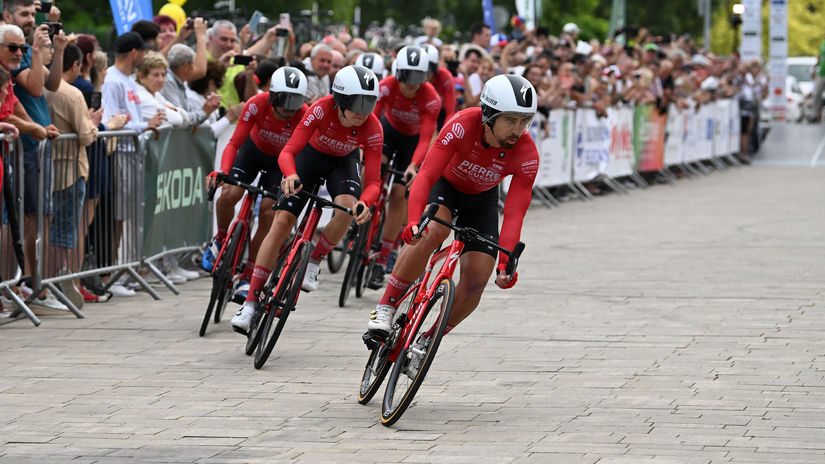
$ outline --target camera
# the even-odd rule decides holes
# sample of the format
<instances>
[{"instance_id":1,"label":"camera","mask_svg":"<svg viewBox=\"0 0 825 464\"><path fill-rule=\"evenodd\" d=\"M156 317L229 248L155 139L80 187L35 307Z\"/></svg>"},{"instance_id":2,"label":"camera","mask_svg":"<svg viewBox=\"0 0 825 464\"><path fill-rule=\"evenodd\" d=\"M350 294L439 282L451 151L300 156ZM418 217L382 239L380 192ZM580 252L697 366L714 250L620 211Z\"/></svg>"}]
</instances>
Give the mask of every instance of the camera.
<instances>
[{"instance_id":1,"label":"camera","mask_svg":"<svg viewBox=\"0 0 825 464\"><path fill-rule=\"evenodd\" d=\"M99 109L101 106L102 95L101 92L92 92L90 93L85 93L84 96L86 100L87 106L89 108L95 110Z\"/></svg>"},{"instance_id":2,"label":"camera","mask_svg":"<svg viewBox=\"0 0 825 464\"><path fill-rule=\"evenodd\" d=\"M253 57L252 56L244 55L237 55L233 57L233 64L238 65L247 65L251 63L253 59Z\"/></svg>"},{"instance_id":3,"label":"camera","mask_svg":"<svg viewBox=\"0 0 825 464\"><path fill-rule=\"evenodd\" d=\"M60 22L47 22L43 23L48 26L48 30L49 40L53 40L54 36L60 32L62 28L62 23Z\"/></svg>"},{"instance_id":4,"label":"camera","mask_svg":"<svg viewBox=\"0 0 825 464\"><path fill-rule=\"evenodd\" d=\"M193 30L194 26L194 20L191 18L190 18L186 20L184 27L187 30Z\"/></svg>"},{"instance_id":5,"label":"camera","mask_svg":"<svg viewBox=\"0 0 825 464\"><path fill-rule=\"evenodd\" d=\"M50 11L52 7L52 2L50 1L47 2L41 1L38 11L39 12L48 14Z\"/></svg>"}]
</instances>

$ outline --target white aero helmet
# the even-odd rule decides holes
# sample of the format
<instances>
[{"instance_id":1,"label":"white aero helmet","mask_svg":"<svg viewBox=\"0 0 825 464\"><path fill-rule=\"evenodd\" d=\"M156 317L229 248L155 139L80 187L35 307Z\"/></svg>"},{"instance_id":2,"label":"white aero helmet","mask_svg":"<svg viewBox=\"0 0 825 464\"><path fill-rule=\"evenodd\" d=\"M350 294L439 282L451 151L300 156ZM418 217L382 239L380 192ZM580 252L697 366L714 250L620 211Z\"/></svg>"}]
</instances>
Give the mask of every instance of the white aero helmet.
<instances>
[{"instance_id":1,"label":"white aero helmet","mask_svg":"<svg viewBox=\"0 0 825 464\"><path fill-rule=\"evenodd\" d=\"M271 77L269 102L274 107L280 107L288 111L296 111L304 104L307 87L307 78L299 69L292 67L285 66L277 69Z\"/></svg>"},{"instance_id":2,"label":"white aero helmet","mask_svg":"<svg viewBox=\"0 0 825 464\"><path fill-rule=\"evenodd\" d=\"M423 46L429 58L429 72L434 73L438 72L439 62L439 51L433 44L427 44Z\"/></svg>"},{"instance_id":3,"label":"white aero helmet","mask_svg":"<svg viewBox=\"0 0 825 464\"><path fill-rule=\"evenodd\" d=\"M482 123L492 126L496 118L502 113L527 115L534 116L537 110L537 96L534 88L524 77L510 74L494 76L485 83L480 96L480 104L482 112Z\"/></svg>"},{"instance_id":4,"label":"white aero helmet","mask_svg":"<svg viewBox=\"0 0 825 464\"><path fill-rule=\"evenodd\" d=\"M395 62L395 76L398 81L411 85L421 84L426 81L429 68L429 58L427 52L419 46L404 46L398 53Z\"/></svg>"},{"instance_id":5,"label":"white aero helmet","mask_svg":"<svg viewBox=\"0 0 825 464\"><path fill-rule=\"evenodd\" d=\"M336 73L332 87L332 93L335 105L343 110L350 110L360 114L368 114L373 112L379 93L379 81L374 72L364 66L352 65L343 68Z\"/></svg>"},{"instance_id":6,"label":"white aero helmet","mask_svg":"<svg viewBox=\"0 0 825 464\"><path fill-rule=\"evenodd\" d=\"M385 68L384 60L382 56L376 53L368 52L366 53L360 54L356 60L355 65L362 66L367 68L373 71L376 76L382 76Z\"/></svg>"}]
</instances>

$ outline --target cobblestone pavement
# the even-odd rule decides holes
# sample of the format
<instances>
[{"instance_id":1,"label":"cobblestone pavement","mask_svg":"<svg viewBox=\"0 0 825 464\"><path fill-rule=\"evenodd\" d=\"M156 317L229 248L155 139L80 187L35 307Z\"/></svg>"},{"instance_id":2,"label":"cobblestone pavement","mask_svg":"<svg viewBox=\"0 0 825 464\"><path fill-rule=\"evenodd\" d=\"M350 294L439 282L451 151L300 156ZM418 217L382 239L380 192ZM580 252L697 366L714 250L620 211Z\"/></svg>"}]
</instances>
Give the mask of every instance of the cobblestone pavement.
<instances>
[{"instance_id":1,"label":"cobblestone pavement","mask_svg":"<svg viewBox=\"0 0 825 464\"><path fill-rule=\"evenodd\" d=\"M397 425L386 429L378 420L380 395L367 406L356 404L356 390L367 352L361 341L369 309L379 298L375 291L345 310L335 306L341 275L324 274L319 292L303 295L266 367L256 371L242 351L242 338L230 330L227 316L201 339L197 334L210 286L208 278L182 285L180 297L161 289L162 302L143 295L85 308L86 320L63 314L45 316L37 329L24 319L0 325L0 463L122 463L126 462L211 463L293 462L516 463L594 463L825 462L825 170L752 166L582 203L570 202L550 211L536 206L528 213L523 239L527 244L517 287L504 292L491 285L476 313L445 339L417 399Z\"/></svg>"}]
</instances>

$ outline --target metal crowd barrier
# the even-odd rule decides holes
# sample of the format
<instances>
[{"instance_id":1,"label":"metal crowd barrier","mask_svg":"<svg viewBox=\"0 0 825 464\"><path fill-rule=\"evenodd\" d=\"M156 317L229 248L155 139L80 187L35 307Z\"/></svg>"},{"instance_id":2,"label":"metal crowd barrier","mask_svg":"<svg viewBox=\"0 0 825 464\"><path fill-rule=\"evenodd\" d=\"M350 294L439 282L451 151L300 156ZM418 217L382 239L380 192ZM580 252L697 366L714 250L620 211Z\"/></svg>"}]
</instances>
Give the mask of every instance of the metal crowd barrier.
<instances>
[{"instance_id":1,"label":"metal crowd barrier","mask_svg":"<svg viewBox=\"0 0 825 464\"><path fill-rule=\"evenodd\" d=\"M12 288L16 286L23 275L23 270L25 266L23 248L24 228L23 230L24 167L22 142L19 138L12 141L10 137L4 134L0 134L0 158L3 164L3 178L1 179L3 195L0 199L0 215L2 219L0 223L0 295L4 296L15 306L4 308L12 312L11 317L17 317L22 311L37 327L41 323L40 319L35 315L24 301Z\"/></svg>"}]
</instances>

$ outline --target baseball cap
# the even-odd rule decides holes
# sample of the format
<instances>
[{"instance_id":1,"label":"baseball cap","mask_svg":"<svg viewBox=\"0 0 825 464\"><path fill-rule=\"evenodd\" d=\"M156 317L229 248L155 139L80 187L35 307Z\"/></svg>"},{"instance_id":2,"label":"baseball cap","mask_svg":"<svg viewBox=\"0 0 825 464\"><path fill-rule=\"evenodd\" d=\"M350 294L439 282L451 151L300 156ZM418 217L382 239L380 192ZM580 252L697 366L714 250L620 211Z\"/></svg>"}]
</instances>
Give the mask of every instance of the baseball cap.
<instances>
[{"instance_id":1,"label":"baseball cap","mask_svg":"<svg viewBox=\"0 0 825 464\"><path fill-rule=\"evenodd\" d=\"M117 37L115 41L115 52L119 54L122 53L127 53L134 49L151 49L155 47L145 44L143 40L139 34L135 32L127 32Z\"/></svg>"},{"instance_id":2,"label":"baseball cap","mask_svg":"<svg viewBox=\"0 0 825 464\"><path fill-rule=\"evenodd\" d=\"M659 47L655 44L651 43L644 45L644 51L650 51L657 52L659 51Z\"/></svg>"}]
</instances>

